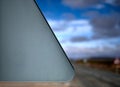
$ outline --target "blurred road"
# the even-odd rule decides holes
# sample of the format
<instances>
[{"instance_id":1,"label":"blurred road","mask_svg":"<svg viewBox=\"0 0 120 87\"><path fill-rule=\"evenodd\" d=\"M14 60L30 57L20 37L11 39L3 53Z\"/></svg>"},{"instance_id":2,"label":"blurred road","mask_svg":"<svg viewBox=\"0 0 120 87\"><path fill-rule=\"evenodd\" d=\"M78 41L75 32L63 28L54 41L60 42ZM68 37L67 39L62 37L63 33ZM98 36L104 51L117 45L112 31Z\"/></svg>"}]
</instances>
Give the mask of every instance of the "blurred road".
<instances>
[{"instance_id":1,"label":"blurred road","mask_svg":"<svg viewBox=\"0 0 120 87\"><path fill-rule=\"evenodd\" d=\"M105 71L103 71L95 69L90 68L83 66L77 65L76 68L77 77L79 80L83 85L83 87L120 87L120 75ZM79 87L81 87L80 85Z\"/></svg>"},{"instance_id":2,"label":"blurred road","mask_svg":"<svg viewBox=\"0 0 120 87\"><path fill-rule=\"evenodd\" d=\"M65 82L59 83L51 82L47 83L33 82L16 82L18 83L12 82L13 83L7 82L0 82L0 87L120 87L120 75L112 73L106 71L102 71L94 69L80 65L75 65L76 73L76 75L74 79L70 82L63 83Z\"/></svg>"}]
</instances>

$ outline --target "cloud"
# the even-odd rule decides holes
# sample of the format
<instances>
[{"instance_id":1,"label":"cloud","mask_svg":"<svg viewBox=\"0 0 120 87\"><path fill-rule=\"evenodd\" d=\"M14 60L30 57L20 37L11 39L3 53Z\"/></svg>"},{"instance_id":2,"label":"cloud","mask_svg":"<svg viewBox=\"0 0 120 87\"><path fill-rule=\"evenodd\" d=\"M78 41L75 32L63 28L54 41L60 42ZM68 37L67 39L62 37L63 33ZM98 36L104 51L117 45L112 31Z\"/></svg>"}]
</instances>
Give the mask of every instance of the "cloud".
<instances>
[{"instance_id":1,"label":"cloud","mask_svg":"<svg viewBox=\"0 0 120 87\"><path fill-rule=\"evenodd\" d=\"M60 31L62 31L66 29L65 26L66 28L66 21L64 20L56 20L48 19L48 22L51 27L55 32Z\"/></svg>"},{"instance_id":2,"label":"cloud","mask_svg":"<svg viewBox=\"0 0 120 87\"><path fill-rule=\"evenodd\" d=\"M103 16L103 17L94 18L91 22L91 24L95 27L102 29L110 29L115 27L117 20L116 18L112 17L107 17Z\"/></svg>"},{"instance_id":3,"label":"cloud","mask_svg":"<svg viewBox=\"0 0 120 87\"><path fill-rule=\"evenodd\" d=\"M113 4L115 0L104 0L105 2L109 4Z\"/></svg>"},{"instance_id":4,"label":"cloud","mask_svg":"<svg viewBox=\"0 0 120 87\"><path fill-rule=\"evenodd\" d=\"M83 8L94 7L98 9L100 9L104 7L104 4L102 3L106 3L114 6L120 6L120 0L62 0L62 4L71 8Z\"/></svg>"},{"instance_id":5,"label":"cloud","mask_svg":"<svg viewBox=\"0 0 120 87\"><path fill-rule=\"evenodd\" d=\"M88 20L79 19L77 20L68 20L70 21L66 20L68 21L64 20L48 20L49 23L56 35L59 41L62 42L70 41L72 38L77 37L81 37L88 38L92 37L92 29L91 31L92 27L90 25Z\"/></svg>"},{"instance_id":6,"label":"cloud","mask_svg":"<svg viewBox=\"0 0 120 87\"><path fill-rule=\"evenodd\" d=\"M100 57L105 56L111 56L113 57L120 56L120 42L119 44L120 40L120 37L116 37L118 38L103 39L99 40L94 40L87 42L76 43L72 43L68 42L67 44L63 45L63 47L65 51L70 58L75 58L73 57L80 58L88 57L97 56L102 56Z\"/></svg>"},{"instance_id":7,"label":"cloud","mask_svg":"<svg viewBox=\"0 0 120 87\"><path fill-rule=\"evenodd\" d=\"M89 39L85 37L72 37L71 40L73 42L79 42L84 41L88 41Z\"/></svg>"},{"instance_id":8,"label":"cloud","mask_svg":"<svg viewBox=\"0 0 120 87\"><path fill-rule=\"evenodd\" d=\"M114 4L118 6L120 6L120 0L115 0Z\"/></svg>"},{"instance_id":9,"label":"cloud","mask_svg":"<svg viewBox=\"0 0 120 87\"><path fill-rule=\"evenodd\" d=\"M100 3L102 1L100 0L64 0L62 1L63 5L67 6L71 8L84 8L96 5Z\"/></svg>"},{"instance_id":10,"label":"cloud","mask_svg":"<svg viewBox=\"0 0 120 87\"><path fill-rule=\"evenodd\" d=\"M119 14L114 12L109 15L104 14L102 15L98 12L92 11L88 14L90 14L94 17L91 17L91 20L82 19L66 20L50 20L48 21L53 29L53 30L55 33L60 42L68 56L71 58L81 58L95 56L120 56L120 23L120 19Z\"/></svg>"},{"instance_id":11,"label":"cloud","mask_svg":"<svg viewBox=\"0 0 120 87\"><path fill-rule=\"evenodd\" d=\"M93 30L94 34L93 39L102 38L113 37L120 36L120 15L119 17L120 14L118 13L114 13L116 12L112 13L109 15L99 15L101 14L97 15L96 16L96 17L91 18L90 24L93 26Z\"/></svg>"},{"instance_id":12,"label":"cloud","mask_svg":"<svg viewBox=\"0 0 120 87\"><path fill-rule=\"evenodd\" d=\"M116 6L120 6L120 0L105 0L105 2L111 5Z\"/></svg>"},{"instance_id":13,"label":"cloud","mask_svg":"<svg viewBox=\"0 0 120 87\"><path fill-rule=\"evenodd\" d=\"M104 7L104 5L102 4L98 4L94 7L98 9L103 9Z\"/></svg>"}]
</instances>

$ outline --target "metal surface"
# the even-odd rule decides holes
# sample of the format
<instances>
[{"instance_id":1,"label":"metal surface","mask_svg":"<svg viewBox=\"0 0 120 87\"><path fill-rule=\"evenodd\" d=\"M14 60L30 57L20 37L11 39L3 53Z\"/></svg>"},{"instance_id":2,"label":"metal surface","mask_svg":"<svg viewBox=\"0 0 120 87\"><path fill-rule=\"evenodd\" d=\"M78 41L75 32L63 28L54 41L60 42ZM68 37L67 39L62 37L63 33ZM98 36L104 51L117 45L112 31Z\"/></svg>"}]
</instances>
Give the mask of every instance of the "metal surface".
<instances>
[{"instance_id":1,"label":"metal surface","mask_svg":"<svg viewBox=\"0 0 120 87\"><path fill-rule=\"evenodd\" d=\"M50 28L36 5L34 0L0 0L0 81L68 81L72 79L74 75L74 71L73 68L67 58L65 54Z\"/></svg>"}]
</instances>

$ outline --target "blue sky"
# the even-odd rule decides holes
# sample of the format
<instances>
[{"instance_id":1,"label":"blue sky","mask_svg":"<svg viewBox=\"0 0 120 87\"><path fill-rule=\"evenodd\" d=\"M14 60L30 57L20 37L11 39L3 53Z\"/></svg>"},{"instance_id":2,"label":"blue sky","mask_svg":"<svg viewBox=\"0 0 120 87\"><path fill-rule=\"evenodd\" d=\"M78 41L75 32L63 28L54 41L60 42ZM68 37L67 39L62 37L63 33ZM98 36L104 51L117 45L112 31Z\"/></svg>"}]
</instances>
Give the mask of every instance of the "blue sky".
<instances>
[{"instance_id":1,"label":"blue sky","mask_svg":"<svg viewBox=\"0 0 120 87\"><path fill-rule=\"evenodd\" d=\"M61 44L67 54L69 58L75 58L73 59L82 58L86 58L94 56L99 56L97 57L104 56L109 56L116 57L120 56L120 11L120 0L36 0L39 6L47 20L51 27Z\"/></svg>"}]
</instances>

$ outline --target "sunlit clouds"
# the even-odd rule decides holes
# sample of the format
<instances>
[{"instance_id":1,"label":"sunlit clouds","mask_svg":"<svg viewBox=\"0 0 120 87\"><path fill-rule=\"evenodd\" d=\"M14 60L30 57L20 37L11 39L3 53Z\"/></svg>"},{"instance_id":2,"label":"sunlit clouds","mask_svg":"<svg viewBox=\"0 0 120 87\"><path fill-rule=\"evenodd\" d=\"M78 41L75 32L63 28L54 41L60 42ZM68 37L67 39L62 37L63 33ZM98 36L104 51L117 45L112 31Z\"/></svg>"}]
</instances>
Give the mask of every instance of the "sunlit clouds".
<instances>
[{"instance_id":1,"label":"sunlit clouds","mask_svg":"<svg viewBox=\"0 0 120 87\"><path fill-rule=\"evenodd\" d=\"M100 57L103 56L110 56L115 57L120 56L120 0L46 0L40 1L38 0L39 5L40 4L42 11L47 19L48 22L58 39L65 51L69 57L70 58L76 59L77 58L86 58L96 56ZM47 5L49 7L44 7Z\"/></svg>"},{"instance_id":2,"label":"sunlit clouds","mask_svg":"<svg viewBox=\"0 0 120 87\"><path fill-rule=\"evenodd\" d=\"M66 52L70 58L73 57L77 59L78 58L84 58L92 56L107 56L111 57L120 56L120 46L119 41L120 43L120 37L116 38L106 39L94 40L83 42L79 42L81 43L77 42L73 43L69 42L65 43L62 45L63 47L66 51Z\"/></svg>"},{"instance_id":3,"label":"sunlit clouds","mask_svg":"<svg viewBox=\"0 0 120 87\"><path fill-rule=\"evenodd\" d=\"M61 41L69 41L76 38L77 40L77 38L80 39L79 37L83 37L87 39L90 39L91 38L93 34L92 33L92 29L91 25L90 25L88 20L72 20L72 21L58 20L54 21L56 20L48 20L48 21L52 28L55 32L56 35L61 43L63 42Z\"/></svg>"}]
</instances>

